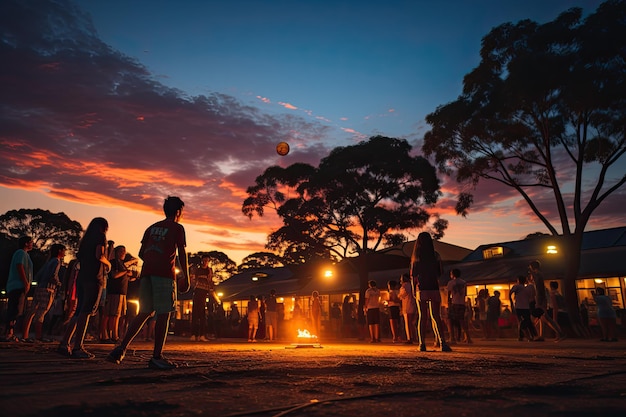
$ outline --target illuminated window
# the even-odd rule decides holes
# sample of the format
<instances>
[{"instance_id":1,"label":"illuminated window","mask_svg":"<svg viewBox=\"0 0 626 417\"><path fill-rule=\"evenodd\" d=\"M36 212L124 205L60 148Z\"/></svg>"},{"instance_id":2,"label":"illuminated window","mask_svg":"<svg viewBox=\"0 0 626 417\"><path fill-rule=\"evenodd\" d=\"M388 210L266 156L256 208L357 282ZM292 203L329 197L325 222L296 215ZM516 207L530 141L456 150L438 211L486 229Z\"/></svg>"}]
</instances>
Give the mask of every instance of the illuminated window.
<instances>
[{"instance_id":1,"label":"illuminated window","mask_svg":"<svg viewBox=\"0 0 626 417\"><path fill-rule=\"evenodd\" d=\"M483 252L483 259L490 259L494 258L503 257L504 255L504 251L503 247L489 247L491 248L484 249Z\"/></svg>"}]
</instances>

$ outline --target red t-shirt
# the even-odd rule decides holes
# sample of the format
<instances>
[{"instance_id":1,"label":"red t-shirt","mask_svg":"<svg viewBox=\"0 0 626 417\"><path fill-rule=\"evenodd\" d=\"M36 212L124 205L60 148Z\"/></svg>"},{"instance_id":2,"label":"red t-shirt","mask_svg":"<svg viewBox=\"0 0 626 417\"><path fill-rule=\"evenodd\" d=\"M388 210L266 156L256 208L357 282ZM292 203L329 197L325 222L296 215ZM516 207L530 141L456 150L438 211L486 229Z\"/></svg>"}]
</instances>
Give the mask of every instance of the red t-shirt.
<instances>
[{"instance_id":1,"label":"red t-shirt","mask_svg":"<svg viewBox=\"0 0 626 417\"><path fill-rule=\"evenodd\" d=\"M140 251L140 256L143 261L141 276L148 276L153 275L175 279L175 272L177 248L186 246L185 230L183 226L171 219L165 219L154 224L147 229L144 234Z\"/></svg>"}]
</instances>

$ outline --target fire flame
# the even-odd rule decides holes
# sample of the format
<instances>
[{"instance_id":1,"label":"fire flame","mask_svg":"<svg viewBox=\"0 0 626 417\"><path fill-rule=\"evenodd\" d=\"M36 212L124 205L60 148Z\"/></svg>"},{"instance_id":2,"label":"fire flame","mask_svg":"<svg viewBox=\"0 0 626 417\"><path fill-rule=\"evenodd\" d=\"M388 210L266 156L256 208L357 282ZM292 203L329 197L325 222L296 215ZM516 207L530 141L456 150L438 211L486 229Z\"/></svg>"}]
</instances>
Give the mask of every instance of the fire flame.
<instances>
[{"instance_id":1,"label":"fire flame","mask_svg":"<svg viewBox=\"0 0 626 417\"><path fill-rule=\"evenodd\" d=\"M312 335L308 330L304 329L305 330L298 329L298 338L314 339L318 339L316 335Z\"/></svg>"}]
</instances>

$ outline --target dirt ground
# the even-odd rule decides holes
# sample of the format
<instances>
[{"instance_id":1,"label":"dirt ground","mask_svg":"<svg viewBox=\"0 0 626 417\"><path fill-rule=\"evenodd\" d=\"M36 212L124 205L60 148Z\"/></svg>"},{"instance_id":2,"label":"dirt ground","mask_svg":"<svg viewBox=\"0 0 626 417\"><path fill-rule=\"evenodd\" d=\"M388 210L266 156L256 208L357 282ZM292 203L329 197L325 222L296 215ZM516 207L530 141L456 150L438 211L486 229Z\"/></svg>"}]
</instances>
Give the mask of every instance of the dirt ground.
<instances>
[{"instance_id":1,"label":"dirt ground","mask_svg":"<svg viewBox=\"0 0 626 417\"><path fill-rule=\"evenodd\" d=\"M169 372L150 370L146 366L151 354L151 343L135 342L121 366L103 360L112 346L95 344L87 346L97 357L93 360L71 360L55 354L56 344L0 343L0 407L3 416L107 416L182 416L203 415L227 417L232 416L460 416L600 416L623 415L626 410L626 342L605 343L594 340L568 339L562 342L519 342L515 340L477 341L472 345L455 345L451 353L417 351L417 347L388 343L372 344L353 341L345 343L321 343L321 347L295 347L289 342L253 343L231 339L207 342L192 342L171 336L166 347L166 354L182 366Z\"/></svg>"}]
</instances>

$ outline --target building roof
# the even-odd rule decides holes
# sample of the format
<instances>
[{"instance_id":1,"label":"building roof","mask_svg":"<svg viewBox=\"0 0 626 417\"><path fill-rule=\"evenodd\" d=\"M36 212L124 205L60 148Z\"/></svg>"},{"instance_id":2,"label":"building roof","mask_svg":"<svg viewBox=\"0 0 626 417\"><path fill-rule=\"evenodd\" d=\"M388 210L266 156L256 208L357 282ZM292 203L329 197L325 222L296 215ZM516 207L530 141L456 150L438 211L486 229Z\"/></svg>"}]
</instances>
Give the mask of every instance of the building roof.
<instances>
[{"instance_id":1,"label":"building roof","mask_svg":"<svg viewBox=\"0 0 626 417\"><path fill-rule=\"evenodd\" d=\"M525 240L481 245L462 261L451 266L461 270L463 279L469 282L491 283L496 282L515 282L518 275L526 275L528 264L534 260L540 260L544 274L552 279L562 278L565 273L565 264L567 260L567 254L562 252L552 255L546 253L546 245L553 244L558 247L560 241L563 237L541 236ZM621 276L626 276L626 263L622 260L626 258L626 227L616 228L584 232L581 251L581 261L578 274L579 278L597 278ZM483 259L483 250L499 246L509 249L502 258Z\"/></svg>"}]
</instances>

